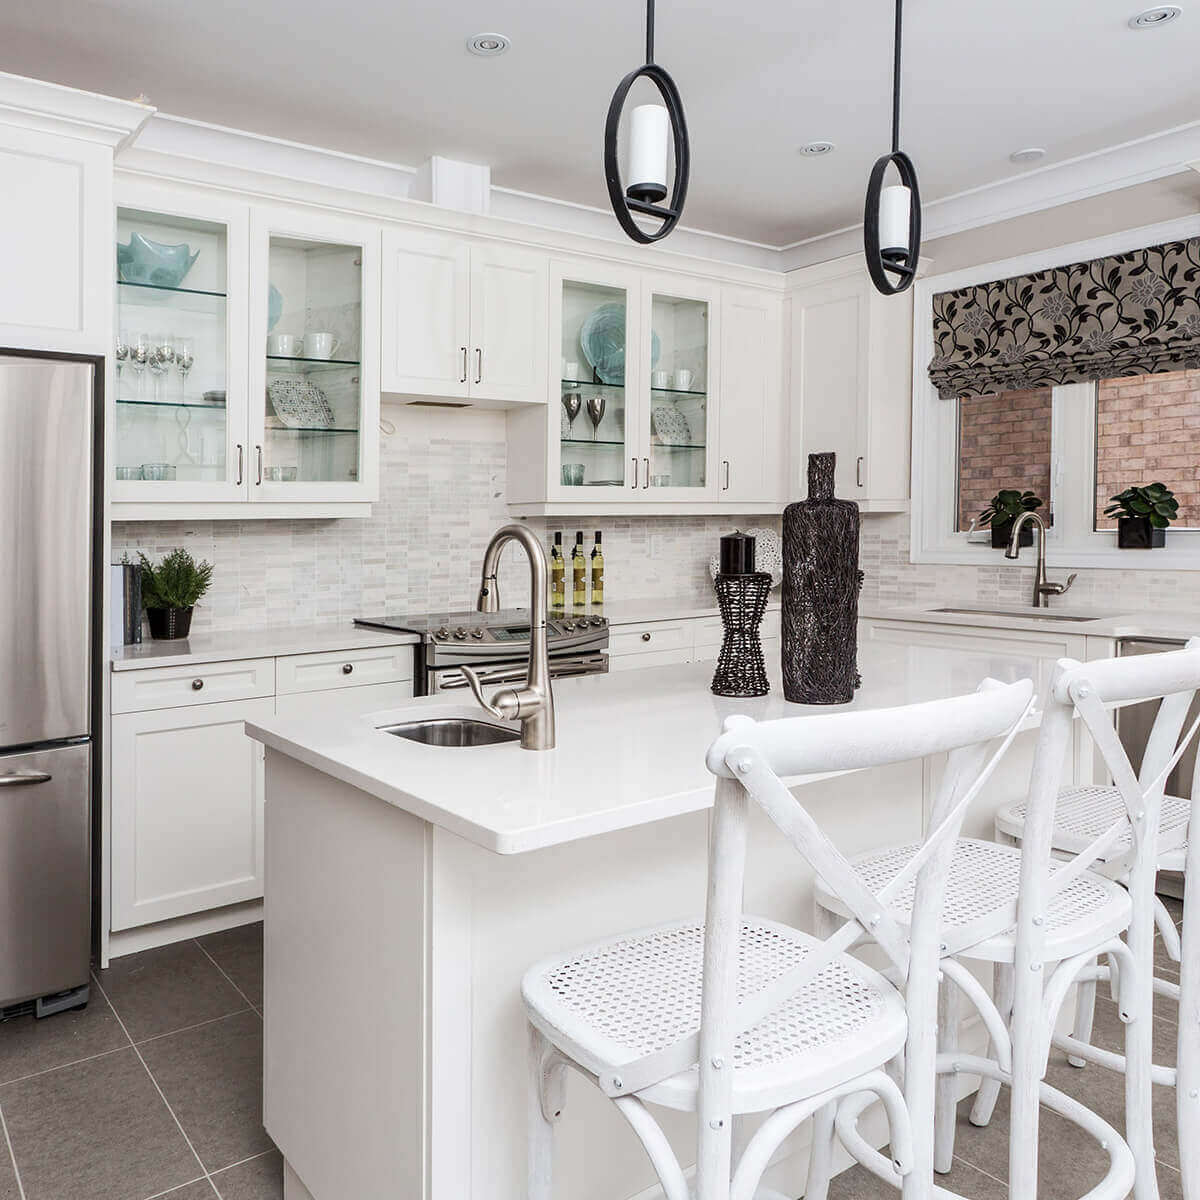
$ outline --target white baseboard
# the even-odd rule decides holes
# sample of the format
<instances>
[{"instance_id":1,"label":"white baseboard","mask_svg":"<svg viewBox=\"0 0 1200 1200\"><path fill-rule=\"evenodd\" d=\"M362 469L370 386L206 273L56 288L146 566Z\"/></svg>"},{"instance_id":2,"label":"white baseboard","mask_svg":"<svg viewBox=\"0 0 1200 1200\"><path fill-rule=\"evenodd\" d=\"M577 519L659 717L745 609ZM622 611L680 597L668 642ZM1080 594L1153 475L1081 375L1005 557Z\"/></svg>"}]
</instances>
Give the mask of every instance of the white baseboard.
<instances>
[{"instance_id":1,"label":"white baseboard","mask_svg":"<svg viewBox=\"0 0 1200 1200\"><path fill-rule=\"evenodd\" d=\"M262 920L264 902L257 900L229 906L203 913L178 918L132 929L110 932L108 946L108 958L101 961L101 967L107 967L112 959L188 939L202 936Z\"/></svg>"}]
</instances>

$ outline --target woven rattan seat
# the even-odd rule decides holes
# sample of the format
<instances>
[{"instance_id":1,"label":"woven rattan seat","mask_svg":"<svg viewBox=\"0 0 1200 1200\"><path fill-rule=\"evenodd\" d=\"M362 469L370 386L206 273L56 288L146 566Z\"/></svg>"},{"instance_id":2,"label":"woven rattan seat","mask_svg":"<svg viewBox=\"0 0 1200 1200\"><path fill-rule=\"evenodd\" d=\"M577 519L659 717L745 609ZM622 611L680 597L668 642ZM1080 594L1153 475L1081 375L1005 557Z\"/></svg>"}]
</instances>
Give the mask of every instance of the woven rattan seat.
<instances>
[{"instance_id":1,"label":"woven rattan seat","mask_svg":"<svg viewBox=\"0 0 1200 1200\"><path fill-rule=\"evenodd\" d=\"M1113 825L1126 811L1120 792L1114 787L1089 785L1063 788L1059 793L1055 810L1054 833L1054 849L1077 854ZM1163 795L1159 827L1160 838L1169 848L1160 853L1160 869L1183 871L1186 854L1186 835L1191 812L1191 801L1185 798ZM1026 814L1026 803L1022 801L1002 808L996 815L996 827L999 832L1016 839L1021 838ZM1109 853L1108 858L1119 857L1128 851L1132 839L1127 829Z\"/></svg>"},{"instance_id":2,"label":"woven rattan seat","mask_svg":"<svg viewBox=\"0 0 1200 1200\"><path fill-rule=\"evenodd\" d=\"M601 942L537 964L524 976L523 993L530 1019L549 1040L594 1074L664 1048L699 1028L704 927L702 921L666 925ZM841 955L781 1007L738 1037L734 1051L734 1098L737 1111L755 1111L819 1091L888 1062L905 1043L906 1019L903 1000L890 983L855 959ZM755 918L743 919L739 949L739 997L756 992L802 961L818 941L788 926ZM699 1074L693 1067L643 1093L645 1099L683 1110L695 1109Z\"/></svg>"},{"instance_id":3,"label":"woven rattan seat","mask_svg":"<svg viewBox=\"0 0 1200 1200\"><path fill-rule=\"evenodd\" d=\"M1019 891L1021 850L976 839L961 838L957 842L946 891L943 919L946 929L954 929L979 920L1014 900ZM1085 873L1051 901L1046 921L1048 958L1062 960L1109 936L1116 936L1129 920L1131 907L1127 891L1116 884L1093 873ZM885 886L918 849L917 842L872 852L851 861L868 887L876 892ZM1015 939L1011 929L960 952L961 956L999 962L1012 962ZM893 911L900 920L909 920L914 890L911 884L895 899ZM816 891L819 905L844 917L845 907L819 882Z\"/></svg>"}]
</instances>

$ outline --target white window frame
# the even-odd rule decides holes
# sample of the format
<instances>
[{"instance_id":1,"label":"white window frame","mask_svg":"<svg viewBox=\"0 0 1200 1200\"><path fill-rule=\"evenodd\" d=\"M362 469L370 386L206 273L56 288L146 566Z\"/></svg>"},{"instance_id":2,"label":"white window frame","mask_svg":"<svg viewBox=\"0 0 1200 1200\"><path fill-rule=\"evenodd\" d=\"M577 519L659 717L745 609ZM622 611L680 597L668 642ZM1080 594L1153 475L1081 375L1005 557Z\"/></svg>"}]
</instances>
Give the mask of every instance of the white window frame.
<instances>
[{"instance_id":1,"label":"white window frame","mask_svg":"<svg viewBox=\"0 0 1200 1200\"><path fill-rule=\"evenodd\" d=\"M910 562L994 566L1000 553L954 529L958 486L958 402L940 399L926 372L934 351L932 299L936 293L1119 253L1141 247L1200 236L1200 215L1144 227L937 276L918 279L914 286L913 369L913 427L911 471ZM1096 385L1086 383L1054 387L1052 420L1051 498L1056 521L1047 537L1047 562L1054 567L1174 570L1200 570L1200 530L1170 529L1165 547L1146 552L1117 549L1115 531L1093 531Z\"/></svg>"}]
</instances>

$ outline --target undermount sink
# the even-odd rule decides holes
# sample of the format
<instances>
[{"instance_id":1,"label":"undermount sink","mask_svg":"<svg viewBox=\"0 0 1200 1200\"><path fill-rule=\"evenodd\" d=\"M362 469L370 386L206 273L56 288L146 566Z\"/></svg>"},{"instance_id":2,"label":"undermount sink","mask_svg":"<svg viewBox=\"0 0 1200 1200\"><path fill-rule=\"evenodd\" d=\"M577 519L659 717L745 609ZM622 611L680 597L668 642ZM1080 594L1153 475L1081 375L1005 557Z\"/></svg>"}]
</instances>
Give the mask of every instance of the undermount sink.
<instances>
[{"instance_id":1,"label":"undermount sink","mask_svg":"<svg viewBox=\"0 0 1200 1200\"><path fill-rule=\"evenodd\" d=\"M507 728L483 721L466 718L432 718L379 727L380 731L415 742L436 747L463 748L487 746L520 740L520 730Z\"/></svg>"},{"instance_id":2,"label":"undermount sink","mask_svg":"<svg viewBox=\"0 0 1200 1200\"><path fill-rule=\"evenodd\" d=\"M928 610L937 613L971 615L1069 622L1089 622L1102 619L1107 614L1100 614L1085 616L1055 612L1051 610L1031 608L1027 610L999 609L989 609L978 607L944 607Z\"/></svg>"}]
</instances>

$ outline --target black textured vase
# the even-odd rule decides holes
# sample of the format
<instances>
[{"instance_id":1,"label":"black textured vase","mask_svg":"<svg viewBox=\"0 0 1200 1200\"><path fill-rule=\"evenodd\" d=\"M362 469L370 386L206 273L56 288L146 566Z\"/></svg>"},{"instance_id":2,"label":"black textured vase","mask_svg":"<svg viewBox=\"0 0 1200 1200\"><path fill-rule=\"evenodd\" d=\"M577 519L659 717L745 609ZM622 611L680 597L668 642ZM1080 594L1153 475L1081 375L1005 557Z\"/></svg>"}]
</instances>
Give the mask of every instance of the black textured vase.
<instances>
[{"instance_id":1,"label":"black textured vase","mask_svg":"<svg viewBox=\"0 0 1200 1200\"><path fill-rule=\"evenodd\" d=\"M809 455L809 499L791 504L785 510L783 521L782 663L784 695L789 702L826 705L848 703L861 682L857 670L856 622L862 575L858 568L860 519L857 503L834 498L835 453Z\"/></svg>"},{"instance_id":2,"label":"black textured vase","mask_svg":"<svg viewBox=\"0 0 1200 1200\"><path fill-rule=\"evenodd\" d=\"M171 640L188 638L194 608L190 607L183 608L147 608L146 612L151 638Z\"/></svg>"}]
</instances>

